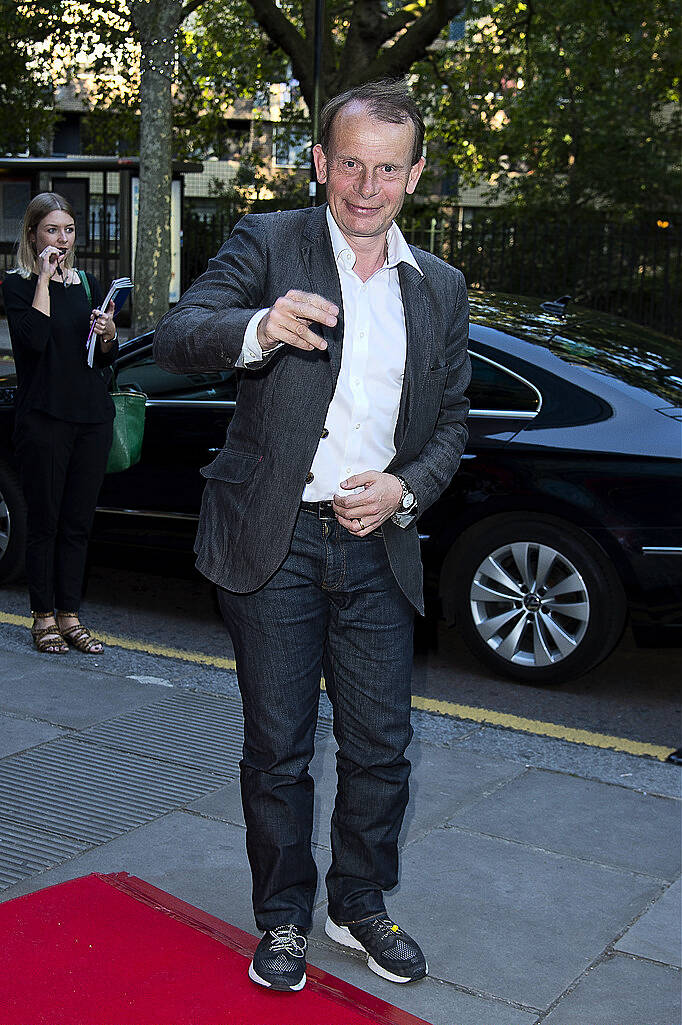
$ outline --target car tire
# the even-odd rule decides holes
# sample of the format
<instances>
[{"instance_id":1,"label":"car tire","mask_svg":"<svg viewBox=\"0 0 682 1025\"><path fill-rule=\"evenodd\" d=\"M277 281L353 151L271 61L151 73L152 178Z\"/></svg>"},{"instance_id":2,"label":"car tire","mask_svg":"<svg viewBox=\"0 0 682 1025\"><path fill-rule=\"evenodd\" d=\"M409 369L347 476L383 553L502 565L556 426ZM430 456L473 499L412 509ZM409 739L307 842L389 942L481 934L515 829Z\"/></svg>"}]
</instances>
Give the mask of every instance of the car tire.
<instances>
[{"instance_id":1,"label":"car tire","mask_svg":"<svg viewBox=\"0 0 682 1025\"><path fill-rule=\"evenodd\" d=\"M620 580L607 555L586 533L561 520L534 514L506 514L488 519L465 532L456 543L444 565L441 587L445 607L450 608L470 650L494 672L527 684L548 685L562 683L586 673L608 656L622 635L626 618L626 599Z\"/></svg>"},{"instance_id":2,"label":"car tire","mask_svg":"<svg viewBox=\"0 0 682 1025\"><path fill-rule=\"evenodd\" d=\"M26 506L17 474L5 461L0 460L0 582L10 582L20 575L24 567L26 538Z\"/></svg>"}]
</instances>

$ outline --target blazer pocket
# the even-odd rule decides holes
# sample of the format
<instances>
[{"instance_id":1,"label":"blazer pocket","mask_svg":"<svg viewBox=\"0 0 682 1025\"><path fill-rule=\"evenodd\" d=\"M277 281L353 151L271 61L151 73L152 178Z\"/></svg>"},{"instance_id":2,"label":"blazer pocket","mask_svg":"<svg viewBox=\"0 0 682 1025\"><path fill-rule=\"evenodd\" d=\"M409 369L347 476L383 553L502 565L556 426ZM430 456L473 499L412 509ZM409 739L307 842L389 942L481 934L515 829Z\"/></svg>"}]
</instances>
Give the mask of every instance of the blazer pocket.
<instances>
[{"instance_id":1,"label":"blazer pocket","mask_svg":"<svg viewBox=\"0 0 682 1025\"><path fill-rule=\"evenodd\" d=\"M252 476L262 457L257 454L240 452L236 450L224 448L210 464L201 468L200 472L205 478L218 480L230 483L244 483Z\"/></svg>"}]
</instances>

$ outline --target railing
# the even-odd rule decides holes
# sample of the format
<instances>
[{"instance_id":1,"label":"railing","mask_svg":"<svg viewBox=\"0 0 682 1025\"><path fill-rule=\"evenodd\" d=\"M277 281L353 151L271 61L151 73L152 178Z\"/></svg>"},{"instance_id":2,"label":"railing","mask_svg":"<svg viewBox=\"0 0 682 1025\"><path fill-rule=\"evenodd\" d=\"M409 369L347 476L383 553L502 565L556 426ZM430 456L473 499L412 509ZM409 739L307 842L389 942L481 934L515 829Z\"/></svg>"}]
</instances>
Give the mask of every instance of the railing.
<instances>
[{"instance_id":1,"label":"railing","mask_svg":"<svg viewBox=\"0 0 682 1025\"><path fill-rule=\"evenodd\" d=\"M467 223L432 219L424 224L408 220L401 226L408 240L463 269L469 287L553 299L566 294L587 307L617 315L677 337L682 337L682 232L678 229L594 221L508 221L500 217L480 216Z\"/></svg>"},{"instance_id":2,"label":"railing","mask_svg":"<svg viewBox=\"0 0 682 1025\"><path fill-rule=\"evenodd\" d=\"M418 219L403 215L401 227L408 241L463 269L469 287L552 299L568 294L577 302L654 328L675 337L682 337L682 232L678 229L622 224L608 221L512 220L488 212L460 225L456 217ZM200 214L187 208L183 224L182 275L183 290L204 271L209 260L228 237L238 217L237 211ZM78 247L78 265L97 276L105 289L120 270L120 225L117 211L92 210L87 243ZM0 242L0 273L12 266L14 246Z\"/></svg>"}]
</instances>

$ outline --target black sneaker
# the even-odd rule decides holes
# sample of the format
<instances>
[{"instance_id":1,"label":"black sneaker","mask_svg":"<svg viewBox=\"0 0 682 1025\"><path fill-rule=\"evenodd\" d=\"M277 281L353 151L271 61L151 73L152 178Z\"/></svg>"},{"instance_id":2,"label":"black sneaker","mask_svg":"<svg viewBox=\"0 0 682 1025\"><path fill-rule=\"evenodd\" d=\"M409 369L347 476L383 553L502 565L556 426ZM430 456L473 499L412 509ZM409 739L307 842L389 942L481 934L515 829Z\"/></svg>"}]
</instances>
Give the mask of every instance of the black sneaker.
<instances>
[{"instance_id":1,"label":"black sneaker","mask_svg":"<svg viewBox=\"0 0 682 1025\"><path fill-rule=\"evenodd\" d=\"M364 921L344 926L336 924L329 916L324 929L327 935L338 943L353 949L364 951L368 956L368 967L379 976L395 983L408 983L425 977L428 973L428 967L424 956L417 942L391 921L385 912Z\"/></svg>"},{"instance_id":2,"label":"black sneaker","mask_svg":"<svg viewBox=\"0 0 682 1025\"><path fill-rule=\"evenodd\" d=\"M265 987L283 991L300 991L306 984L306 958L307 938L295 925L282 925L266 931L256 949L248 973L252 981Z\"/></svg>"}]
</instances>

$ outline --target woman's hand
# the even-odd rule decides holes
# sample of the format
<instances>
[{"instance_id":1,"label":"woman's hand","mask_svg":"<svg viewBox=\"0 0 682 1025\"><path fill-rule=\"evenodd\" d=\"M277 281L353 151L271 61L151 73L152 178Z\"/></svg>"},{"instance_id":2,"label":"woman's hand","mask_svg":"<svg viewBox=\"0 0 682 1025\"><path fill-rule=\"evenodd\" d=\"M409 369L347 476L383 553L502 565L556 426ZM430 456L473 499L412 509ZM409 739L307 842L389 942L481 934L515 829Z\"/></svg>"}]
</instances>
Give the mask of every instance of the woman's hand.
<instances>
[{"instance_id":1,"label":"woman's hand","mask_svg":"<svg viewBox=\"0 0 682 1025\"><path fill-rule=\"evenodd\" d=\"M112 341L116 334L116 329L113 318L114 310L114 303L112 299L106 312L97 309L93 309L90 320L90 324L95 326L95 332L100 338L101 342L108 342Z\"/></svg>"},{"instance_id":2,"label":"woman's hand","mask_svg":"<svg viewBox=\"0 0 682 1025\"><path fill-rule=\"evenodd\" d=\"M39 277L43 277L50 280L58 273L63 277L62 265L66 259L67 253L64 253L56 247L48 245L38 256L37 259L39 270Z\"/></svg>"}]
</instances>

